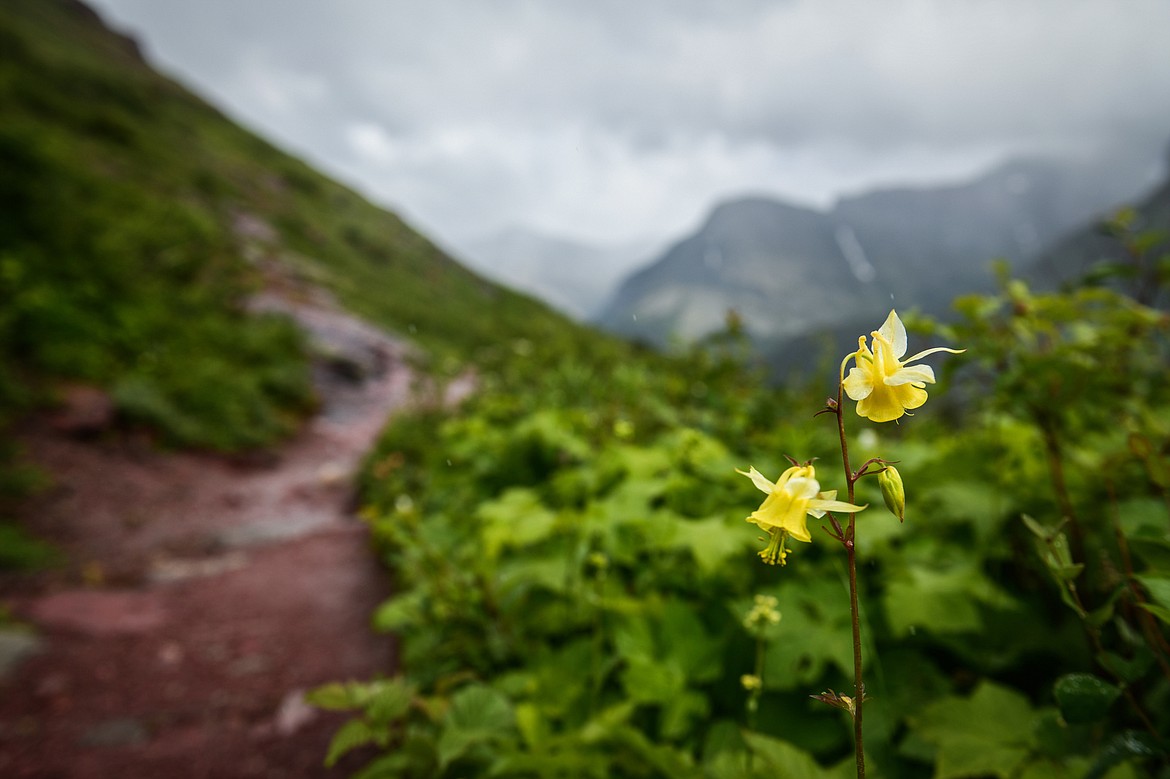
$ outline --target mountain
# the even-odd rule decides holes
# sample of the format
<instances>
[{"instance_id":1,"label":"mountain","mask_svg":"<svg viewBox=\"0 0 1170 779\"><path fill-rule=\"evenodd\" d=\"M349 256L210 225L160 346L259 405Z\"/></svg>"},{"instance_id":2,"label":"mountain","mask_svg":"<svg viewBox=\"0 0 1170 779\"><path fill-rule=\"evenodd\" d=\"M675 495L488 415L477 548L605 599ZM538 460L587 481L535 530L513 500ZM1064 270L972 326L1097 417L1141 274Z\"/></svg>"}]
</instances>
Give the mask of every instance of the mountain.
<instances>
[{"instance_id":1,"label":"mountain","mask_svg":"<svg viewBox=\"0 0 1170 779\"><path fill-rule=\"evenodd\" d=\"M180 85L152 70L133 40L108 30L98 15L77 0L5 0L0 6L0 327L0 422L53 397L64 385L81 384L109 393L120 417L161 431L170 442L230 448L261 443L290 430L310 403L305 340L286 318L253 311L255 293L266 290L304 299L325 294L347 310L403 335L429 351L451 354L462 362L520 337L543 345L563 338L585 341L598 338L527 296L510 291L464 268L400 219L239 126Z\"/></svg>"},{"instance_id":2,"label":"mountain","mask_svg":"<svg viewBox=\"0 0 1170 779\"><path fill-rule=\"evenodd\" d=\"M596 316L619 282L635 262L651 255L653 248L647 241L614 246L595 246L520 227L512 227L468 241L456 247L455 254L478 272L510 287L533 295L573 318L582 321Z\"/></svg>"},{"instance_id":3,"label":"mountain","mask_svg":"<svg viewBox=\"0 0 1170 779\"><path fill-rule=\"evenodd\" d=\"M1170 253L1170 179L1133 206L1121 212L1111 224L1098 221L1068 233L1040 254L1024 276L1035 289L1052 290L1066 283L1110 267L1117 268L1127 265L1135 272L1117 277L1113 283L1124 288L1140 301L1152 304L1149 293L1156 285L1149 283L1149 275L1159 272L1157 263L1162 262L1161 274L1170 271L1166 266ZM1143 244L1141 265L1134 265L1134 240ZM1169 301L1156 301L1165 306Z\"/></svg>"},{"instance_id":4,"label":"mountain","mask_svg":"<svg viewBox=\"0 0 1170 779\"><path fill-rule=\"evenodd\" d=\"M955 294L989 287L989 261L1003 257L1021 264L1066 231L1133 195L1149 175L1149 165L1139 160L1079 161L1035 158L1010 161L971 181L945 186L885 188L839 200L833 208L821 211L756 196L720 204L696 232L672 246L658 259L623 282L598 319L606 329L661 345L676 337L689 342L722 328L729 310L735 310L764 353L787 342L837 331L857 321L880 321L891 306L943 312Z\"/></svg>"}]
</instances>

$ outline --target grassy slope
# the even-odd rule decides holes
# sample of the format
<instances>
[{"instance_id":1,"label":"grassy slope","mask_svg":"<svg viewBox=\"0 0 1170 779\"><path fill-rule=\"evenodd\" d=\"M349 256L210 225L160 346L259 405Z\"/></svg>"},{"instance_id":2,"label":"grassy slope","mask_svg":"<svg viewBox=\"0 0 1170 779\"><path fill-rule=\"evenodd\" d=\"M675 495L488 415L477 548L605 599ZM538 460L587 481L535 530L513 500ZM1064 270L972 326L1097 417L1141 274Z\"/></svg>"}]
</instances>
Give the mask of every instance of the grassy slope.
<instances>
[{"instance_id":1,"label":"grassy slope","mask_svg":"<svg viewBox=\"0 0 1170 779\"><path fill-rule=\"evenodd\" d=\"M242 301L263 282L260 258L278 260L283 273L330 288L350 310L413 336L429 350L472 360L485 347L522 337L544 344L587 344L597 338L532 300L489 283L461 267L399 219L235 125L205 103L144 64L132 43L107 31L93 14L73 0L6 0L0 8L0 274L0 416L35 400L57 381L80 380L111 388L122 410L163 430L174 441L227 448L263 442L287 429L308 400L303 344L285 323L245 315ZM271 238L241 238L232 228L242 213L274 229Z\"/></svg>"}]
</instances>

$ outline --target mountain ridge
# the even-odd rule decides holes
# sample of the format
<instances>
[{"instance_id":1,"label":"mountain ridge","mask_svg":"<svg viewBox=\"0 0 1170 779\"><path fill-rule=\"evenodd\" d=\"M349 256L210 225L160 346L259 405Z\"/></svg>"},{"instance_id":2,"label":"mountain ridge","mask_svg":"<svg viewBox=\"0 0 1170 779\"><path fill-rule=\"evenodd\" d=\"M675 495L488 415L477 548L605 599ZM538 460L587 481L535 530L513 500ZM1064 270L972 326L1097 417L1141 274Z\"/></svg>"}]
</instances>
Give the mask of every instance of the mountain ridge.
<instances>
[{"instance_id":1,"label":"mountain ridge","mask_svg":"<svg viewBox=\"0 0 1170 779\"><path fill-rule=\"evenodd\" d=\"M1062 235L1129 198L1148 174L1140 161L1078 161L1037 157L1011 159L970 180L941 185L883 187L843 197L827 209L816 209L765 196L751 195L718 203L694 232L670 245L656 260L628 276L597 319L601 327L663 347L675 340L694 341L721 329L729 311L734 310L762 351L775 350L787 339L803 339L840 328L848 321L883 315L892 305L943 314L955 294L989 290L993 282L989 267L993 259L1006 258L1022 265Z\"/></svg>"}]
</instances>

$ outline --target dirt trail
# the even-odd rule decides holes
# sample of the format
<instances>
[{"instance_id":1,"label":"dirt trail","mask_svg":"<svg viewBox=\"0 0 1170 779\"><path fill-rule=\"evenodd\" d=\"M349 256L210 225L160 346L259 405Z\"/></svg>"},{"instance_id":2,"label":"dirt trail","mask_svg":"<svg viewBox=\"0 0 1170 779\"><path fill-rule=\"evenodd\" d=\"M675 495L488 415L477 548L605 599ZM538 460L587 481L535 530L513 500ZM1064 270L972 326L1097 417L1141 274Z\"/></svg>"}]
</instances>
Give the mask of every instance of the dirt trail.
<instances>
[{"instance_id":1,"label":"dirt trail","mask_svg":"<svg viewBox=\"0 0 1170 779\"><path fill-rule=\"evenodd\" d=\"M332 732L342 719L305 706L302 692L322 682L391 672L395 660L390 639L369 632L369 613L388 593L387 579L369 550L366 528L352 516L351 476L389 414L409 401L411 377L402 343L330 308L288 304L272 297L263 307L288 309L310 330L324 355L314 370L323 408L297 437L269 453L233 458L187 453L162 453L133 441L79 441L41 418L22 434L32 459L54 475L55 486L23 507L26 527L59 545L71 559L68 567L45 574L0 579L0 600L15 616L35 626L36 640L23 637L18 659L0 681L0 777L304 777L348 775L351 764L326 771L320 765Z\"/></svg>"}]
</instances>

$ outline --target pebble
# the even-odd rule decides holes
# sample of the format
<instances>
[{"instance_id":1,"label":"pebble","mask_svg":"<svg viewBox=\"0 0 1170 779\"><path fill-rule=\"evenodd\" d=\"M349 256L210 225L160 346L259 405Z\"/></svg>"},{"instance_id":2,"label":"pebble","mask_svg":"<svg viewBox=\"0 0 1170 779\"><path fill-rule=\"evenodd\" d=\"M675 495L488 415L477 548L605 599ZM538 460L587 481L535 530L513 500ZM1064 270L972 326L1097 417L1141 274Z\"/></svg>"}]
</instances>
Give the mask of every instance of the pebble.
<instances>
[{"instance_id":1,"label":"pebble","mask_svg":"<svg viewBox=\"0 0 1170 779\"><path fill-rule=\"evenodd\" d=\"M37 652L42 648L44 641L32 631L25 628L7 626L9 627L0 627L0 680L7 679L26 658Z\"/></svg>"}]
</instances>

